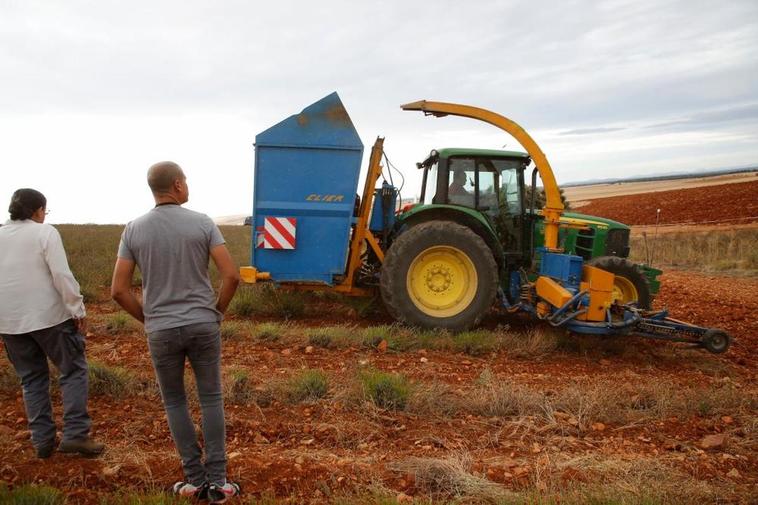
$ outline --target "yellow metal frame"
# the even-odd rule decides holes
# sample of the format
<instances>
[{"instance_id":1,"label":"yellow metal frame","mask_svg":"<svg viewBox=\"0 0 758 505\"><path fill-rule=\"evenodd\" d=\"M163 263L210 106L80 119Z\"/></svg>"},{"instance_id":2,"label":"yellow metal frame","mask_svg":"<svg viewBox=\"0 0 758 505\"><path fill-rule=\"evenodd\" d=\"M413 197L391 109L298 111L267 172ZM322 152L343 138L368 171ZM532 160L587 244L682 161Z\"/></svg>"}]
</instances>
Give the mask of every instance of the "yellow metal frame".
<instances>
[{"instance_id":1,"label":"yellow metal frame","mask_svg":"<svg viewBox=\"0 0 758 505\"><path fill-rule=\"evenodd\" d=\"M382 263L384 259L384 254L377 240L368 228L369 219L373 204L376 184L382 172L381 160L384 139L378 136L372 148L367 176L364 187L358 219L353 231L350 246L350 251L345 278L342 283L335 286L334 290L345 294L362 296L368 291L354 286L355 274L362 265L361 253L365 240Z\"/></svg>"},{"instance_id":2,"label":"yellow metal frame","mask_svg":"<svg viewBox=\"0 0 758 505\"><path fill-rule=\"evenodd\" d=\"M511 135L522 145L533 160L543 182L546 198L546 203L542 211L545 221L545 247L550 250L558 250L558 239L559 221L564 209L558 186L551 167L546 157L535 141L523 128L513 121L499 114L480 108L466 105L422 100L402 105L403 110L416 110L439 117L450 115L470 118L480 120L493 125L505 131Z\"/></svg>"}]
</instances>

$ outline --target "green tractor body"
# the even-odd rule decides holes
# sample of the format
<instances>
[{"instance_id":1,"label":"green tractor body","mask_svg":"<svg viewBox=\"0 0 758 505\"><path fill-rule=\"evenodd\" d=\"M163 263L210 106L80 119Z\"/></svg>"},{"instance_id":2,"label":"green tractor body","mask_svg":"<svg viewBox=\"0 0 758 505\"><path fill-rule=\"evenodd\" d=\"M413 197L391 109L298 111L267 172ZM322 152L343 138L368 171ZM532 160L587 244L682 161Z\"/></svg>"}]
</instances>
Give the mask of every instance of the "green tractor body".
<instances>
[{"instance_id":1,"label":"green tractor body","mask_svg":"<svg viewBox=\"0 0 758 505\"><path fill-rule=\"evenodd\" d=\"M525 173L531 162L529 156L522 152L457 148L435 151L417 166L423 170L421 202L402 212L396 218L382 275L382 292L385 303L395 317L422 326L439 326L458 329L476 324L497 292L512 302L518 298L523 279L535 280L544 244L544 220L533 200L525 195L536 194L535 177L527 186ZM628 261L630 227L612 220L565 211L561 219L559 246L567 253L579 256L588 263L609 271L618 278L614 287L614 297L623 303L636 302L643 308L649 308L659 287L657 277L661 271ZM491 268L483 258L485 252L492 258Z\"/></svg>"}]
</instances>

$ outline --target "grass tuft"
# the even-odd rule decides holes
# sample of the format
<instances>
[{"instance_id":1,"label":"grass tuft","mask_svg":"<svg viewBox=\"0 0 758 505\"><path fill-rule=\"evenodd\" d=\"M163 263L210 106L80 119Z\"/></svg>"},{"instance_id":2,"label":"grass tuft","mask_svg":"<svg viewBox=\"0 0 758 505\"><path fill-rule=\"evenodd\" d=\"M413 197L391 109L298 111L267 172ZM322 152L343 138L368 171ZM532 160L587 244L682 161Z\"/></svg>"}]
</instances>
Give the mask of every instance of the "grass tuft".
<instances>
[{"instance_id":1,"label":"grass tuft","mask_svg":"<svg viewBox=\"0 0 758 505\"><path fill-rule=\"evenodd\" d=\"M481 330L479 331L468 331L458 333L452 336L452 349L457 352L462 352L471 356L480 356L494 352L500 349L501 342L493 332Z\"/></svg>"},{"instance_id":2,"label":"grass tuft","mask_svg":"<svg viewBox=\"0 0 758 505\"><path fill-rule=\"evenodd\" d=\"M224 372L224 383L223 387L225 400L233 404L242 405L256 404L260 407L265 407L271 404L276 395L274 388L269 386L255 386L248 371L240 368L236 368Z\"/></svg>"},{"instance_id":3,"label":"grass tuft","mask_svg":"<svg viewBox=\"0 0 758 505\"><path fill-rule=\"evenodd\" d=\"M118 335L135 331L138 327L136 322L128 313L121 311L107 315L105 319L105 331L110 335Z\"/></svg>"},{"instance_id":4,"label":"grass tuft","mask_svg":"<svg viewBox=\"0 0 758 505\"><path fill-rule=\"evenodd\" d=\"M223 321L220 328L220 335L223 340L234 340L243 338L251 333L249 322L241 321Z\"/></svg>"},{"instance_id":5,"label":"grass tuft","mask_svg":"<svg viewBox=\"0 0 758 505\"><path fill-rule=\"evenodd\" d=\"M448 497L473 499L476 503L489 503L504 499L510 495L506 489L499 485L484 478L474 475L471 471L472 462L471 457L466 454L458 454L445 459L427 458L410 458L390 465L391 469L403 473L413 475L417 487L432 495Z\"/></svg>"},{"instance_id":6,"label":"grass tuft","mask_svg":"<svg viewBox=\"0 0 758 505\"><path fill-rule=\"evenodd\" d=\"M255 339L264 342L275 342L279 340L284 333L284 325L277 323L262 323L254 326L252 333Z\"/></svg>"},{"instance_id":7,"label":"grass tuft","mask_svg":"<svg viewBox=\"0 0 758 505\"><path fill-rule=\"evenodd\" d=\"M304 332L309 344L317 347L328 348L349 347L358 341L355 338L356 330L354 327L346 326L329 326L325 327L308 329Z\"/></svg>"},{"instance_id":8,"label":"grass tuft","mask_svg":"<svg viewBox=\"0 0 758 505\"><path fill-rule=\"evenodd\" d=\"M286 396L289 401L293 403L297 403L305 401L312 401L317 400L326 396L328 392L328 378L322 370L308 369L302 371L290 379L286 386Z\"/></svg>"},{"instance_id":9,"label":"grass tuft","mask_svg":"<svg viewBox=\"0 0 758 505\"><path fill-rule=\"evenodd\" d=\"M96 395L107 395L116 398L121 398L135 392L137 381L131 372L124 368L116 366L112 366L95 361L89 361L89 392Z\"/></svg>"},{"instance_id":10,"label":"grass tuft","mask_svg":"<svg viewBox=\"0 0 758 505\"><path fill-rule=\"evenodd\" d=\"M406 377L400 374L388 373L376 370L364 370L359 373L359 380L365 400L366 399L370 401L378 407L390 410L403 410L406 408L411 391L411 387Z\"/></svg>"}]
</instances>

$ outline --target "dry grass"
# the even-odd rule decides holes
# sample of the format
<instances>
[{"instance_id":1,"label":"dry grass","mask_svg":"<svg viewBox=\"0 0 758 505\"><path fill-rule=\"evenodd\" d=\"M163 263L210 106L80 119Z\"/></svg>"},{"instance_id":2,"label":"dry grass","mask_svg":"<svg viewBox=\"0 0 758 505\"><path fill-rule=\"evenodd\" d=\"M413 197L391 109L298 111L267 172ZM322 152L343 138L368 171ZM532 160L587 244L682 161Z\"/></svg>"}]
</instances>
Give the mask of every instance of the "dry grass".
<instances>
[{"instance_id":1,"label":"dry grass","mask_svg":"<svg viewBox=\"0 0 758 505\"><path fill-rule=\"evenodd\" d=\"M250 336L252 333L252 326L250 322L246 321L240 321L228 320L222 322L220 329L220 335L223 340L235 340L244 338Z\"/></svg>"},{"instance_id":2,"label":"dry grass","mask_svg":"<svg viewBox=\"0 0 758 505\"><path fill-rule=\"evenodd\" d=\"M20 381L12 365L5 360L0 360L0 392L14 392L20 390Z\"/></svg>"},{"instance_id":3,"label":"dry grass","mask_svg":"<svg viewBox=\"0 0 758 505\"><path fill-rule=\"evenodd\" d=\"M645 262L647 254L652 256L653 264L710 271L738 271L753 275L758 274L758 229L739 229L727 231L689 232L658 234L655 238L649 234L647 238L647 253L644 237L635 235L631 238L631 257L633 261Z\"/></svg>"},{"instance_id":4,"label":"dry grass","mask_svg":"<svg viewBox=\"0 0 758 505\"><path fill-rule=\"evenodd\" d=\"M121 234L125 226L119 225L55 225L62 237L71 269L79 283L86 302L109 300L109 289ZM233 258L238 265L248 265L251 239L250 226L221 226L220 228ZM217 271L211 261L210 274L215 286L218 279ZM134 284L141 285L141 279L137 271Z\"/></svg>"},{"instance_id":5,"label":"dry grass","mask_svg":"<svg viewBox=\"0 0 758 505\"><path fill-rule=\"evenodd\" d=\"M275 342L280 340L286 333L288 328L286 324L268 322L270 323L263 323L255 325L252 330L252 334L254 338L262 342Z\"/></svg>"},{"instance_id":6,"label":"dry grass","mask_svg":"<svg viewBox=\"0 0 758 505\"><path fill-rule=\"evenodd\" d=\"M121 398L136 393L139 388L139 384L134 375L128 370L121 367L108 365L97 361L90 360L88 364L89 366L89 390L91 394L98 395L106 395L116 398Z\"/></svg>"},{"instance_id":7,"label":"dry grass","mask_svg":"<svg viewBox=\"0 0 758 505\"><path fill-rule=\"evenodd\" d=\"M143 328L141 324L124 311L120 311L102 317L102 322L99 320L97 326L103 325L102 326L105 333L112 336L130 333L137 331L141 332Z\"/></svg>"},{"instance_id":8,"label":"dry grass","mask_svg":"<svg viewBox=\"0 0 758 505\"><path fill-rule=\"evenodd\" d=\"M229 313L242 317L250 317L256 315L279 317L286 320L302 316L306 311L306 295L299 292L280 289L271 284L241 285L229 306Z\"/></svg>"},{"instance_id":9,"label":"dry grass","mask_svg":"<svg viewBox=\"0 0 758 505\"><path fill-rule=\"evenodd\" d=\"M675 416L687 420L693 416L710 417L723 415L740 416L749 419L758 409L756 391L737 388L730 381L709 386L681 386L661 378L652 379L636 384L625 383L619 378L573 380L549 389L515 383L506 379L496 377L489 369L485 369L473 385L462 394L456 393L447 385L436 383L415 383L407 405L408 412L427 416L451 417L468 414L489 418L502 418L516 423L528 418L554 431L577 434L587 433L594 423L621 425L665 419Z\"/></svg>"},{"instance_id":10,"label":"dry grass","mask_svg":"<svg viewBox=\"0 0 758 505\"><path fill-rule=\"evenodd\" d=\"M223 371L223 392L225 401L233 404L242 405L256 404L259 407L268 407L275 399L283 397L283 387L281 381L275 380L262 384L255 385L247 370L240 368L234 368L232 369Z\"/></svg>"},{"instance_id":11,"label":"dry grass","mask_svg":"<svg viewBox=\"0 0 758 505\"><path fill-rule=\"evenodd\" d=\"M388 465L391 470L413 476L417 487L430 495L451 498L475 498L478 503L496 503L512 495L504 487L486 479L475 475L471 472L472 460L471 455L464 453L451 455L445 459L431 458L411 458Z\"/></svg>"}]
</instances>

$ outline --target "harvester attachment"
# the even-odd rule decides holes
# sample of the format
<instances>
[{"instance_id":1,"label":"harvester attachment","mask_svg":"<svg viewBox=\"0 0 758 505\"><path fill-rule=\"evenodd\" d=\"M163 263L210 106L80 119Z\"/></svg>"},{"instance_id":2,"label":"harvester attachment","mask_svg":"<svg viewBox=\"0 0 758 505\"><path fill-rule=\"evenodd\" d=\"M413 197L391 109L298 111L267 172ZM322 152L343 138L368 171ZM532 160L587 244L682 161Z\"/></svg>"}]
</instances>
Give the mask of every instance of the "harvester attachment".
<instances>
[{"instance_id":1,"label":"harvester attachment","mask_svg":"<svg viewBox=\"0 0 758 505\"><path fill-rule=\"evenodd\" d=\"M504 296L506 309L512 312L519 310L528 312L555 327L560 327L576 333L601 335L636 336L693 344L714 353L724 353L728 348L732 339L724 330L701 327L670 318L666 310L658 311L645 310L637 306L636 302L620 302L613 294L614 274L591 265L585 264L582 257L566 254L552 253L541 250L539 277L534 282L512 279L511 299L519 299L518 303L511 305ZM514 289L520 285L519 293Z\"/></svg>"},{"instance_id":2,"label":"harvester attachment","mask_svg":"<svg viewBox=\"0 0 758 505\"><path fill-rule=\"evenodd\" d=\"M706 328L687 323L668 317L668 311L644 311L637 308L633 303L623 306L613 305L608 311L607 319L603 322L589 322L573 320L562 320L563 325L569 330L576 333L638 336L655 339L687 343L704 348L712 353L718 354L723 353L728 349L731 342L731 336L723 330L715 328Z\"/></svg>"}]
</instances>

